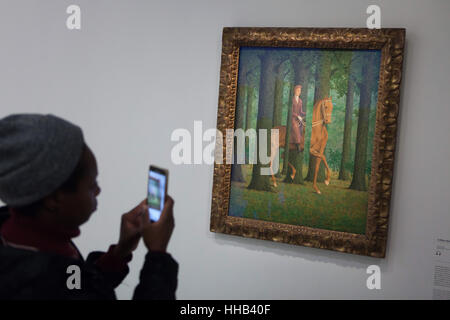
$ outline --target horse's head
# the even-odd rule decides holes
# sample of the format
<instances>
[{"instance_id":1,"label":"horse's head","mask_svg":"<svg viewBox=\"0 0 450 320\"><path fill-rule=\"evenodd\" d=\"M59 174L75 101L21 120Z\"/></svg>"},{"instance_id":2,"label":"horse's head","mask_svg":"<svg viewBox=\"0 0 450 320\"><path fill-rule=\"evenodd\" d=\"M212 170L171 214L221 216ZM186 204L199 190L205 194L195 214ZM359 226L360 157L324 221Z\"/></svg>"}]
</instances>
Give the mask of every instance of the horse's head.
<instances>
[{"instance_id":1,"label":"horse's head","mask_svg":"<svg viewBox=\"0 0 450 320\"><path fill-rule=\"evenodd\" d=\"M332 98L331 96L329 97L324 99L322 105L322 111L323 119L325 124L328 124L332 122L332 111L333 109Z\"/></svg>"}]
</instances>

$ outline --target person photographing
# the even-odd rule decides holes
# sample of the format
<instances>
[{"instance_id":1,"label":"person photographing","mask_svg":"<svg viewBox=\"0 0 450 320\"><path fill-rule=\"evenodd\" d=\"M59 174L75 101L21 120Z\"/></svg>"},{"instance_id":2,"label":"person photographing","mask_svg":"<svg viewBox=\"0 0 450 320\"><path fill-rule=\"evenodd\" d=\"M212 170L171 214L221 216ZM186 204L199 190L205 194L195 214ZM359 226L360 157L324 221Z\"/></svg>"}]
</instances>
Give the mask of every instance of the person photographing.
<instances>
[{"instance_id":1,"label":"person photographing","mask_svg":"<svg viewBox=\"0 0 450 320\"><path fill-rule=\"evenodd\" d=\"M133 299L174 299L177 286L178 264L166 250L174 228L173 206L175 201L166 195L161 217L157 222L150 222L147 201L143 201L130 211L122 215L118 243L110 246L106 252L91 252L85 260L71 239L80 236L80 226L87 222L97 207L97 197L101 191L97 183L98 168L95 156L84 140L82 130L77 126L54 115L16 114L0 119L0 198L6 205L0 209L0 299L116 299L114 289L119 285L129 272L128 264L141 238L148 250L140 273L139 282L134 291ZM75 265L80 272L80 284L74 288L68 285L68 270Z\"/></svg>"}]
</instances>

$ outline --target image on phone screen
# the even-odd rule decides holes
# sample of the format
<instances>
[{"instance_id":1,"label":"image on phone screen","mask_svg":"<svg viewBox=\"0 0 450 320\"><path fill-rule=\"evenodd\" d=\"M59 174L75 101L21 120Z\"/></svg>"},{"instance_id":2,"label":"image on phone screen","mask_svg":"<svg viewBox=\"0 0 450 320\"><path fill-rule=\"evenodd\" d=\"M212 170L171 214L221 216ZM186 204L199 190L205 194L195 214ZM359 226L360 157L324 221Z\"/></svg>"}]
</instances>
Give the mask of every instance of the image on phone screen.
<instances>
[{"instance_id":1,"label":"image on phone screen","mask_svg":"<svg viewBox=\"0 0 450 320\"><path fill-rule=\"evenodd\" d=\"M150 220L154 221L158 221L162 212L164 206L166 185L166 175L156 171L150 170L149 172L148 189L148 193L147 202L149 210Z\"/></svg>"}]
</instances>

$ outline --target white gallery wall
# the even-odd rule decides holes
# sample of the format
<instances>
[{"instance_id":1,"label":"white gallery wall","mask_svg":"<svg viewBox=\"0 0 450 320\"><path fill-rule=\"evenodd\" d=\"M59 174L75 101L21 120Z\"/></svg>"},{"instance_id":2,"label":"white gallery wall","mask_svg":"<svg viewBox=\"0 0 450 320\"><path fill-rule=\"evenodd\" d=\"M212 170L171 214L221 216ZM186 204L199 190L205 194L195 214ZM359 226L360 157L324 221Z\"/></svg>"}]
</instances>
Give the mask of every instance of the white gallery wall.
<instances>
[{"instance_id":1,"label":"white gallery wall","mask_svg":"<svg viewBox=\"0 0 450 320\"><path fill-rule=\"evenodd\" d=\"M102 190L97 211L82 229L82 235L75 240L84 254L94 250L104 250L118 239L120 215L134 206L146 196L147 167L151 163L170 169L169 192L175 200L176 229L168 249L180 264L177 297L181 299L264 299L355 298L392 299L431 298L432 294L435 238L450 239L450 109L449 104L450 82L450 0L425 1L293 0L261 1L193 1L19 0L0 0L0 117L17 112L53 113L82 126L88 144L96 155L99 167L99 182ZM202 120L204 129L216 127L222 28L235 26L338 27L366 27L366 7L371 4L380 5L382 27L406 27L406 45L399 120L397 149L387 254L384 260L240 237L211 233L209 229L213 168L209 165L178 166L171 163L170 152L175 143L170 141L171 132L178 127L193 130L194 120ZM120 299L129 299L137 282L146 250L141 242L130 265L130 273L116 292ZM71 31L66 28L66 9L71 3L81 6L81 30ZM366 268L373 264L380 265L381 273L381 290L368 290Z\"/></svg>"}]
</instances>

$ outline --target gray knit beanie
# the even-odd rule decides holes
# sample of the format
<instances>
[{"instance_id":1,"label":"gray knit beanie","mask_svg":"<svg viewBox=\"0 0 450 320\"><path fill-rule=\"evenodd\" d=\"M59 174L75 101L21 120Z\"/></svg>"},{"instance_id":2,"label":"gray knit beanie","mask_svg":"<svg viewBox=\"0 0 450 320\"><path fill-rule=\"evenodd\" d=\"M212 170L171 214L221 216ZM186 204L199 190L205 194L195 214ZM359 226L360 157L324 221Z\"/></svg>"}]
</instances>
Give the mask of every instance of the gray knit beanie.
<instances>
[{"instance_id":1,"label":"gray knit beanie","mask_svg":"<svg viewBox=\"0 0 450 320\"><path fill-rule=\"evenodd\" d=\"M9 206L16 207L27 205L40 200L59 188L71 175L81 157L83 150L84 142L82 130L77 126L67 121L50 114L46 115L34 114L14 114L0 120L0 199Z\"/></svg>"}]
</instances>

